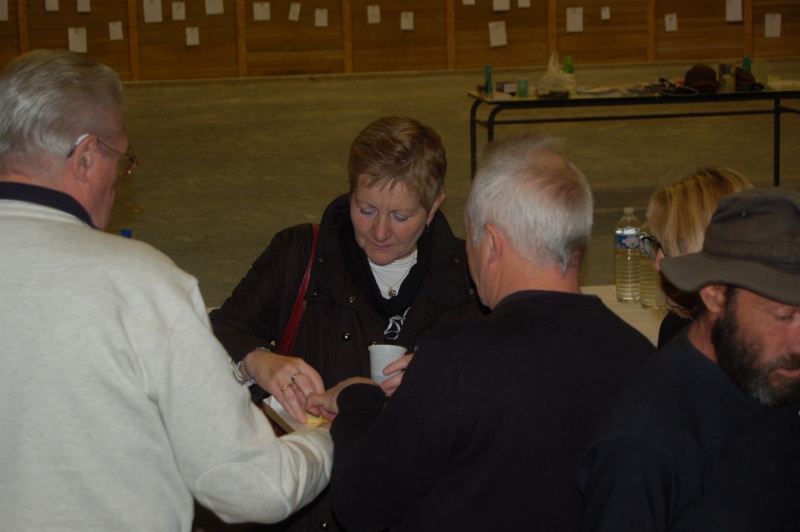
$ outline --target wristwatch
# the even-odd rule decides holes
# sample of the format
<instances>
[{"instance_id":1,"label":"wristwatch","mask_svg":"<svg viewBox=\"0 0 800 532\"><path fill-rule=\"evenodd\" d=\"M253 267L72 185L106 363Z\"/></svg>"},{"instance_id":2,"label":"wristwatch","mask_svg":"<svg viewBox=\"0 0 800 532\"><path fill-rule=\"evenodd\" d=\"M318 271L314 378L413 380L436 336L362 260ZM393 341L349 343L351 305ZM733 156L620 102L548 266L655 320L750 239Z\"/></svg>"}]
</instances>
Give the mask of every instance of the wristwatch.
<instances>
[{"instance_id":1,"label":"wristwatch","mask_svg":"<svg viewBox=\"0 0 800 532\"><path fill-rule=\"evenodd\" d=\"M234 376L238 383L249 387L255 383L255 381L248 373L243 359L242 361L236 362L232 361L233 372Z\"/></svg>"}]
</instances>

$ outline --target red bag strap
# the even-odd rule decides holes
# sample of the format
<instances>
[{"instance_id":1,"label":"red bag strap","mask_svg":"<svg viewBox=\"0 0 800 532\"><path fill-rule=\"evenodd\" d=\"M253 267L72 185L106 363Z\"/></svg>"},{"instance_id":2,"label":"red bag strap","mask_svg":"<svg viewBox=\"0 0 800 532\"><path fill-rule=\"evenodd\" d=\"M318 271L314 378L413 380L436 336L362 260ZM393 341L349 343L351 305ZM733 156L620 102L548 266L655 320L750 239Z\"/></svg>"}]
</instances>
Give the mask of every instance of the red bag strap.
<instances>
[{"instance_id":1,"label":"red bag strap","mask_svg":"<svg viewBox=\"0 0 800 532\"><path fill-rule=\"evenodd\" d=\"M310 279L311 271L317 245L320 227L320 224L312 224L312 246L310 255L303 279L288 323L283 335L279 348L280 355L291 356L302 316L306 307L305 297Z\"/></svg>"}]
</instances>

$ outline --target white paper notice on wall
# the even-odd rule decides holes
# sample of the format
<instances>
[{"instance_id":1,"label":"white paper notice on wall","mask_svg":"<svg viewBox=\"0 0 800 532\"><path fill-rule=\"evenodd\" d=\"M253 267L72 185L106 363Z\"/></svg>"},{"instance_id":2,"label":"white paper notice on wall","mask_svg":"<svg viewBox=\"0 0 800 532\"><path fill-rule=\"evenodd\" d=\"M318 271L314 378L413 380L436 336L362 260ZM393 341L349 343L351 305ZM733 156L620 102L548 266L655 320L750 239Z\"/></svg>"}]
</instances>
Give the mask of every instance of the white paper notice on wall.
<instances>
[{"instance_id":1,"label":"white paper notice on wall","mask_svg":"<svg viewBox=\"0 0 800 532\"><path fill-rule=\"evenodd\" d=\"M186 20L186 9L185 2L172 2L172 19L177 21L178 20Z\"/></svg>"},{"instance_id":2,"label":"white paper notice on wall","mask_svg":"<svg viewBox=\"0 0 800 532\"><path fill-rule=\"evenodd\" d=\"M123 32L122 21L114 21L109 23L109 39L112 41L118 41L123 40L124 37Z\"/></svg>"},{"instance_id":3,"label":"white paper notice on wall","mask_svg":"<svg viewBox=\"0 0 800 532\"><path fill-rule=\"evenodd\" d=\"M520 8L529 8L531 7L530 0L518 0L517 7Z\"/></svg>"},{"instance_id":4,"label":"white paper notice on wall","mask_svg":"<svg viewBox=\"0 0 800 532\"><path fill-rule=\"evenodd\" d=\"M666 14L664 18L665 26L665 32L676 32L678 28L677 15L675 12L670 14Z\"/></svg>"},{"instance_id":5,"label":"white paper notice on wall","mask_svg":"<svg viewBox=\"0 0 800 532\"><path fill-rule=\"evenodd\" d=\"M407 11L405 12L401 12L401 31L414 31L414 11Z\"/></svg>"},{"instance_id":6,"label":"white paper notice on wall","mask_svg":"<svg viewBox=\"0 0 800 532\"><path fill-rule=\"evenodd\" d=\"M77 0L77 12L80 13L91 13L91 4L90 0Z\"/></svg>"},{"instance_id":7,"label":"white paper notice on wall","mask_svg":"<svg viewBox=\"0 0 800 532\"><path fill-rule=\"evenodd\" d=\"M463 0L463 5L470 5L474 6L475 4L475 0Z\"/></svg>"},{"instance_id":8,"label":"white paper notice on wall","mask_svg":"<svg viewBox=\"0 0 800 532\"><path fill-rule=\"evenodd\" d=\"M9 15L8 0L0 0L0 21L8 21L9 19Z\"/></svg>"},{"instance_id":9,"label":"white paper notice on wall","mask_svg":"<svg viewBox=\"0 0 800 532\"><path fill-rule=\"evenodd\" d=\"M186 33L186 46L197 46L200 44L199 31L199 27L186 27L185 31Z\"/></svg>"},{"instance_id":10,"label":"white paper notice on wall","mask_svg":"<svg viewBox=\"0 0 800 532\"><path fill-rule=\"evenodd\" d=\"M46 0L45 3L45 11L48 12L55 12L59 11L59 0Z\"/></svg>"},{"instance_id":11,"label":"white paper notice on wall","mask_svg":"<svg viewBox=\"0 0 800 532\"><path fill-rule=\"evenodd\" d=\"M566 31L569 33L583 32L583 7L568 7L566 15Z\"/></svg>"},{"instance_id":12,"label":"white paper notice on wall","mask_svg":"<svg viewBox=\"0 0 800 532\"><path fill-rule=\"evenodd\" d=\"M328 10L325 8L319 8L315 10L315 27L328 27Z\"/></svg>"},{"instance_id":13,"label":"white paper notice on wall","mask_svg":"<svg viewBox=\"0 0 800 532\"><path fill-rule=\"evenodd\" d=\"M781 38L781 13L769 13L765 15L765 38Z\"/></svg>"},{"instance_id":14,"label":"white paper notice on wall","mask_svg":"<svg viewBox=\"0 0 800 532\"><path fill-rule=\"evenodd\" d=\"M224 5L223 0L205 0L206 15L217 15L224 14Z\"/></svg>"},{"instance_id":15,"label":"white paper notice on wall","mask_svg":"<svg viewBox=\"0 0 800 532\"><path fill-rule=\"evenodd\" d=\"M85 27L68 27L68 49L73 52L80 53L88 53L87 42L87 33Z\"/></svg>"},{"instance_id":16,"label":"white paper notice on wall","mask_svg":"<svg viewBox=\"0 0 800 532\"><path fill-rule=\"evenodd\" d=\"M505 21L496 21L488 23L490 47L498 47L507 46L508 43L507 38L506 26Z\"/></svg>"},{"instance_id":17,"label":"white paper notice on wall","mask_svg":"<svg viewBox=\"0 0 800 532\"><path fill-rule=\"evenodd\" d=\"M160 23L163 21L162 14L162 5L161 0L144 0L144 23Z\"/></svg>"},{"instance_id":18,"label":"white paper notice on wall","mask_svg":"<svg viewBox=\"0 0 800 532\"><path fill-rule=\"evenodd\" d=\"M726 22L740 22L743 20L742 7L742 0L726 0Z\"/></svg>"},{"instance_id":19,"label":"white paper notice on wall","mask_svg":"<svg viewBox=\"0 0 800 532\"><path fill-rule=\"evenodd\" d=\"M611 16L610 10L610 6L604 6L602 7L601 8L601 20L610 20Z\"/></svg>"},{"instance_id":20,"label":"white paper notice on wall","mask_svg":"<svg viewBox=\"0 0 800 532\"><path fill-rule=\"evenodd\" d=\"M255 2L253 5L254 21L267 21L271 20L271 15L270 2Z\"/></svg>"},{"instance_id":21,"label":"white paper notice on wall","mask_svg":"<svg viewBox=\"0 0 800 532\"><path fill-rule=\"evenodd\" d=\"M292 2L290 5L289 15L288 19L294 22L298 22L300 17L301 5L299 2Z\"/></svg>"},{"instance_id":22,"label":"white paper notice on wall","mask_svg":"<svg viewBox=\"0 0 800 532\"><path fill-rule=\"evenodd\" d=\"M493 11L497 12L506 11L510 11L510 0L493 0Z\"/></svg>"},{"instance_id":23,"label":"white paper notice on wall","mask_svg":"<svg viewBox=\"0 0 800 532\"><path fill-rule=\"evenodd\" d=\"M379 24L381 21L380 9L380 5L367 5L367 20L368 24Z\"/></svg>"}]
</instances>

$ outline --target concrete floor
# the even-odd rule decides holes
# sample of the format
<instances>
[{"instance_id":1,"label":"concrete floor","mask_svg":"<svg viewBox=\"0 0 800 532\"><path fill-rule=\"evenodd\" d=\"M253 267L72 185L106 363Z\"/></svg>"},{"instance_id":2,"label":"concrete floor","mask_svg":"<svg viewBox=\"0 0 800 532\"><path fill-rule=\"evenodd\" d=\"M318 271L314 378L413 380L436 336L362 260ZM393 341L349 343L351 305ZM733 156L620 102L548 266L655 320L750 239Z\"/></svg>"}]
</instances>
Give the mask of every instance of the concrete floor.
<instances>
[{"instance_id":1,"label":"concrete floor","mask_svg":"<svg viewBox=\"0 0 800 532\"><path fill-rule=\"evenodd\" d=\"M347 190L346 167L350 142L366 124L382 116L404 113L428 124L442 134L448 154L447 199L442 207L457 235L465 236L461 215L470 182L469 153L469 91L482 82L483 71L464 71L362 75L303 76L188 82L127 84L126 108L131 147L142 163L133 176L120 181L117 203L108 230L132 229L133 237L150 243L198 278L208 306L220 305L276 231L286 226L318 220L328 201ZM581 276L584 285L613 283L612 228L624 206L632 205L642 218L649 196L658 185L703 165L725 165L739 170L759 185L772 184L772 119L768 116L751 116L578 123L500 128L498 138L534 128L566 139L569 157L588 175L596 197L594 238ZM650 64L575 67L580 86L619 85L656 82L659 77L680 80L693 63ZM782 184L800 190L800 116L783 116ZM770 60L770 75L800 81L800 60ZM495 71L495 81L528 77L533 85L545 72L542 67ZM485 130L479 130L479 149L485 145ZM554 112L575 115L574 109ZM688 106L686 110L697 112L699 106Z\"/></svg>"}]
</instances>

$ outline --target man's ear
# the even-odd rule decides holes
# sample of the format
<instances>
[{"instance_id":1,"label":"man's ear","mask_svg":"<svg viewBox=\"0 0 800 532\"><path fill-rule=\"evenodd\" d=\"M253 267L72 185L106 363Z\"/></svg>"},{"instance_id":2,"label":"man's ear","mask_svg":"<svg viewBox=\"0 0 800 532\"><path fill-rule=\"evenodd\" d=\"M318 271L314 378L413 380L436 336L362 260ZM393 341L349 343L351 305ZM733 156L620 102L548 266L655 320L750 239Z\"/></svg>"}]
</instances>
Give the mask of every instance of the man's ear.
<instances>
[{"instance_id":1,"label":"man's ear","mask_svg":"<svg viewBox=\"0 0 800 532\"><path fill-rule=\"evenodd\" d=\"M77 145L68 162L69 167L74 176L81 182L86 182L89 178L88 173L99 154L99 147L96 136L92 135L88 135L85 139L81 140Z\"/></svg>"},{"instance_id":2,"label":"man's ear","mask_svg":"<svg viewBox=\"0 0 800 532\"><path fill-rule=\"evenodd\" d=\"M488 254L488 259L490 264L499 260L504 255L507 242L504 233L496 225L489 223L484 225L485 231L485 237L487 238Z\"/></svg>"},{"instance_id":3,"label":"man's ear","mask_svg":"<svg viewBox=\"0 0 800 532\"><path fill-rule=\"evenodd\" d=\"M717 315L724 311L727 300L727 286L720 284L709 284L700 289L699 294L708 312Z\"/></svg>"}]
</instances>

